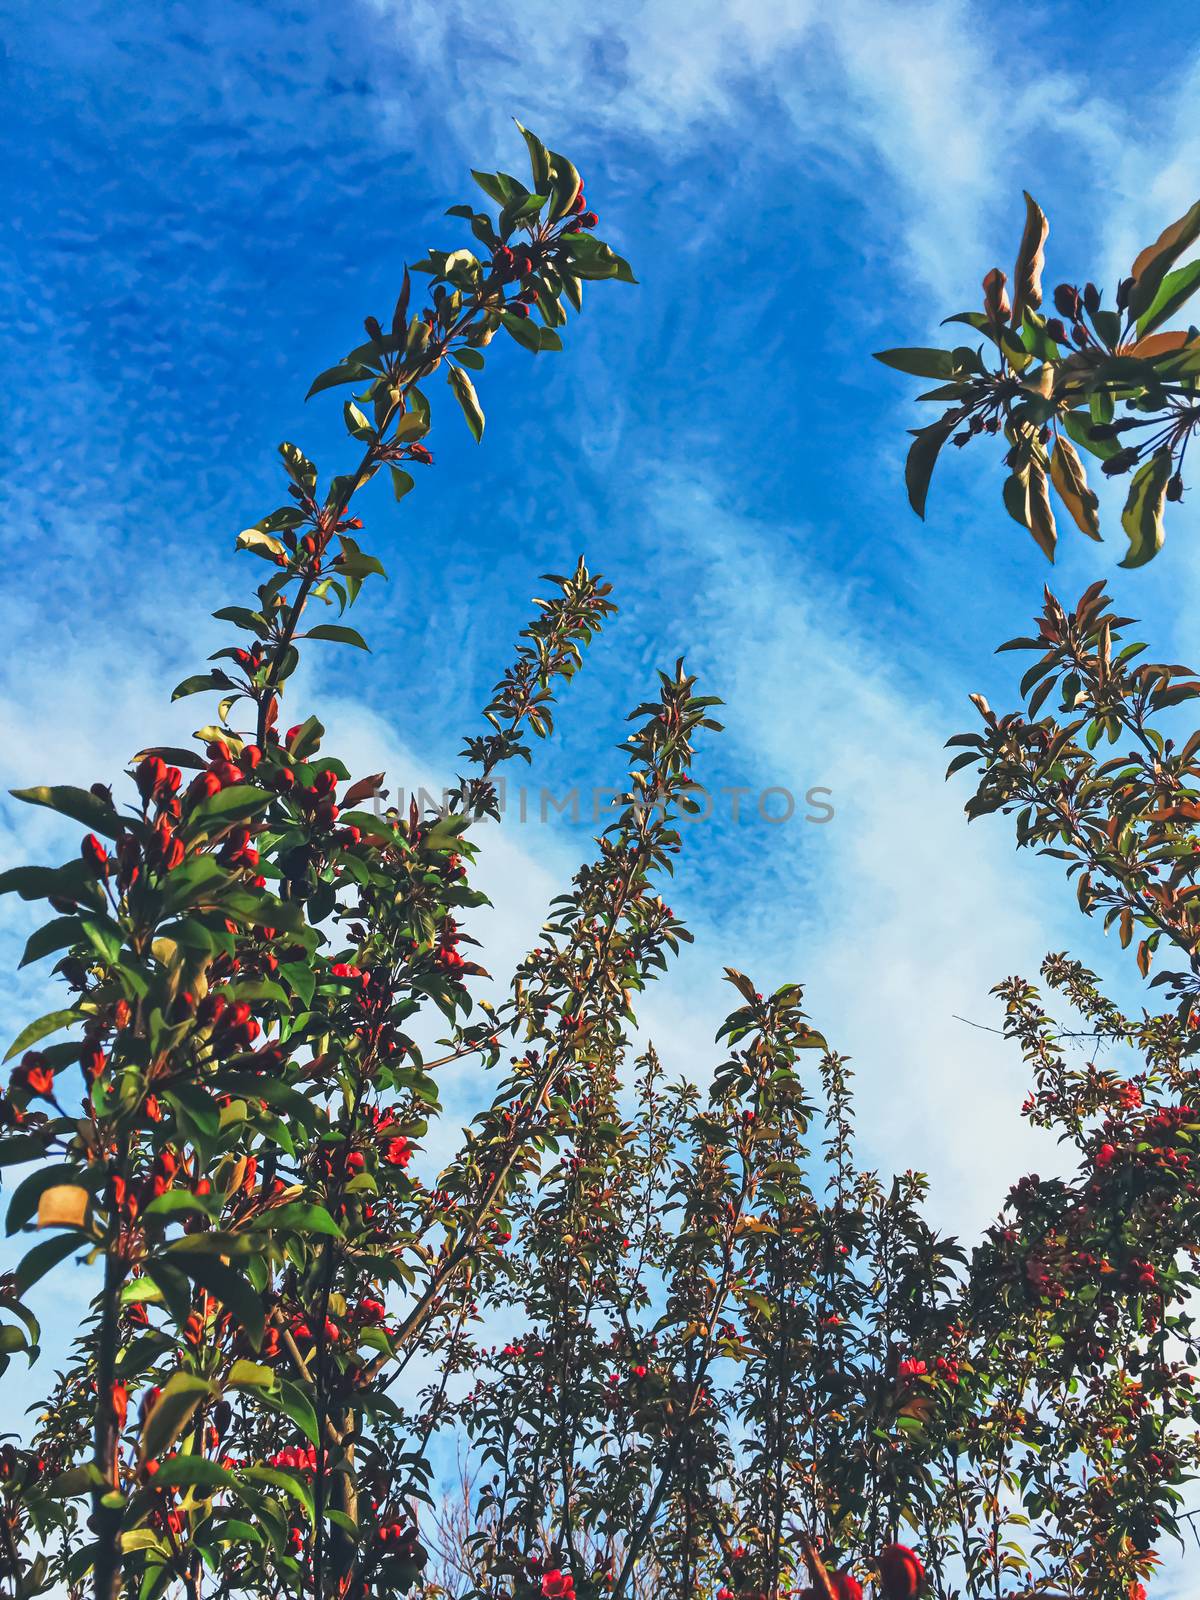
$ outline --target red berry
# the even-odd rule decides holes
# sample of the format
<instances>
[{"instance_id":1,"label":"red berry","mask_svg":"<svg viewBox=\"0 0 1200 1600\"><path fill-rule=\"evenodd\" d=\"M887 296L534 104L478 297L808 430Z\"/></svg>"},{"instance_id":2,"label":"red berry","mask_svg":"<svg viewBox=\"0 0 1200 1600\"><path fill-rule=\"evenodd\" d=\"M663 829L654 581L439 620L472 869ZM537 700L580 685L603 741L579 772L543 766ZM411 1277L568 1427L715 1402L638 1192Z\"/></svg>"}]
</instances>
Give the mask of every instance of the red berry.
<instances>
[{"instance_id":1,"label":"red berry","mask_svg":"<svg viewBox=\"0 0 1200 1600\"><path fill-rule=\"evenodd\" d=\"M187 793L190 800L194 803L198 803L220 792L222 786L220 778L212 771L200 773L189 786Z\"/></svg>"},{"instance_id":2,"label":"red berry","mask_svg":"<svg viewBox=\"0 0 1200 1600\"><path fill-rule=\"evenodd\" d=\"M893 1544L886 1547L880 1552L878 1560L881 1584L881 1593L885 1600L913 1600L922 1587L925 1575L923 1564L910 1548L899 1544Z\"/></svg>"}]
</instances>

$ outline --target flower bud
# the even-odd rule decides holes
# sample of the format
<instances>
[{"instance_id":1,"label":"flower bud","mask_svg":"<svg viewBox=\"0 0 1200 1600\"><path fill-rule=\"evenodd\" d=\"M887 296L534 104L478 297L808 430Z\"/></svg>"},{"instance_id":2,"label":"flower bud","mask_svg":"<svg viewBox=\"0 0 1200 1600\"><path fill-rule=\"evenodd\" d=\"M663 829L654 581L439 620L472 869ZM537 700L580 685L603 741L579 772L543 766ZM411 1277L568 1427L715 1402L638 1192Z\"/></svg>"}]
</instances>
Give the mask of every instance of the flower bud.
<instances>
[{"instance_id":1,"label":"flower bud","mask_svg":"<svg viewBox=\"0 0 1200 1600\"><path fill-rule=\"evenodd\" d=\"M1053 298L1055 309L1065 318L1073 322L1078 320L1080 315L1081 299L1078 289L1068 284L1060 284L1055 288Z\"/></svg>"},{"instance_id":2,"label":"flower bud","mask_svg":"<svg viewBox=\"0 0 1200 1600\"><path fill-rule=\"evenodd\" d=\"M144 800L149 799L166 775L166 765L161 758L155 755L147 755L138 766L135 773L135 782Z\"/></svg>"},{"instance_id":3,"label":"flower bud","mask_svg":"<svg viewBox=\"0 0 1200 1600\"><path fill-rule=\"evenodd\" d=\"M995 323L1006 323L1011 315L1011 303L1006 290L1007 276L1000 269L994 268L983 278L984 308L989 320Z\"/></svg>"},{"instance_id":4,"label":"flower bud","mask_svg":"<svg viewBox=\"0 0 1200 1600\"><path fill-rule=\"evenodd\" d=\"M95 834L87 834L81 845L81 854L82 858L97 876L103 877L107 876L109 860L106 850Z\"/></svg>"}]
</instances>

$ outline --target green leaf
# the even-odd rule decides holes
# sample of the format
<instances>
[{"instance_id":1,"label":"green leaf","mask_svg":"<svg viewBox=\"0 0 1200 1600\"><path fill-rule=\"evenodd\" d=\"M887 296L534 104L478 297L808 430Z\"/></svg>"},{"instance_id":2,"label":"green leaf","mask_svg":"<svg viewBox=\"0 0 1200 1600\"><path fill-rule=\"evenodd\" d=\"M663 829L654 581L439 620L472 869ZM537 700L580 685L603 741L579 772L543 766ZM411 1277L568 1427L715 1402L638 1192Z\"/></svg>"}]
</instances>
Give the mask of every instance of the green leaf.
<instances>
[{"instance_id":1,"label":"green leaf","mask_svg":"<svg viewBox=\"0 0 1200 1600\"><path fill-rule=\"evenodd\" d=\"M294 735L288 739L286 746L287 753L294 758L303 759L317 750L326 730L315 715L310 715L298 728Z\"/></svg>"},{"instance_id":2,"label":"green leaf","mask_svg":"<svg viewBox=\"0 0 1200 1600\"><path fill-rule=\"evenodd\" d=\"M327 1235L338 1238L343 1237L342 1231L324 1206L296 1201L265 1211L250 1223L250 1227L257 1231L266 1230Z\"/></svg>"},{"instance_id":3,"label":"green leaf","mask_svg":"<svg viewBox=\"0 0 1200 1600\"><path fill-rule=\"evenodd\" d=\"M1130 274L1135 280L1131 295L1129 308L1133 316L1140 319L1154 303L1168 272L1180 255L1200 237L1200 202L1196 202L1181 218L1164 230L1155 243L1143 250L1134 261Z\"/></svg>"},{"instance_id":4,"label":"green leaf","mask_svg":"<svg viewBox=\"0 0 1200 1600\"><path fill-rule=\"evenodd\" d=\"M237 1488L238 1480L234 1473L205 1457L187 1454L178 1454L161 1463L153 1481L155 1488L178 1486L198 1486L216 1489Z\"/></svg>"},{"instance_id":5,"label":"green leaf","mask_svg":"<svg viewBox=\"0 0 1200 1600\"><path fill-rule=\"evenodd\" d=\"M480 442L484 429L485 421L475 388L465 372L451 364L448 368L448 381L458 401L476 442Z\"/></svg>"},{"instance_id":6,"label":"green leaf","mask_svg":"<svg viewBox=\"0 0 1200 1600\"><path fill-rule=\"evenodd\" d=\"M143 1460L158 1459L178 1437L202 1401L219 1396L220 1390L216 1384L190 1373L176 1372L164 1387L158 1400L147 1416L142 1436L141 1451Z\"/></svg>"},{"instance_id":7,"label":"green leaf","mask_svg":"<svg viewBox=\"0 0 1200 1600\"><path fill-rule=\"evenodd\" d=\"M1017 372L1023 372L1033 359L1031 352L1026 348L1021 338L1013 328L1003 327L1000 331L998 341L1000 349Z\"/></svg>"},{"instance_id":8,"label":"green leaf","mask_svg":"<svg viewBox=\"0 0 1200 1600\"><path fill-rule=\"evenodd\" d=\"M115 964L120 959L123 947L123 937L119 928L107 917L95 916L81 918L81 927L88 940L101 958L110 964Z\"/></svg>"},{"instance_id":9,"label":"green leaf","mask_svg":"<svg viewBox=\"0 0 1200 1600\"><path fill-rule=\"evenodd\" d=\"M0 875L0 894L14 892L27 901L44 899L67 892L69 888L67 880L68 875L76 872L76 862L71 862L67 868L50 868L29 866L12 868ZM79 863L80 870L84 864Z\"/></svg>"},{"instance_id":10,"label":"green leaf","mask_svg":"<svg viewBox=\"0 0 1200 1600\"><path fill-rule=\"evenodd\" d=\"M369 442L374 440L376 436L375 431L366 417L352 401L346 401L343 408L344 420L347 431L352 437Z\"/></svg>"},{"instance_id":11,"label":"green leaf","mask_svg":"<svg viewBox=\"0 0 1200 1600\"><path fill-rule=\"evenodd\" d=\"M184 1272L202 1288L218 1299L245 1331L254 1350L260 1346L264 1329L264 1313L260 1297L243 1274L208 1255L181 1250L172 1252L170 1264ZM147 1269L153 1277L157 1263L150 1261Z\"/></svg>"},{"instance_id":12,"label":"green leaf","mask_svg":"<svg viewBox=\"0 0 1200 1600\"><path fill-rule=\"evenodd\" d=\"M1028 530L1031 522L1031 514L1029 506L1029 468L1027 464L1010 474L1003 485L1002 496L1007 511L1012 518Z\"/></svg>"},{"instance_id":13,"label":"green leaf","mask_svg":"<svg viewBox=\"0 0 1200 1600\"><path fill-rule=\"evenodd\" d=\"M501 316L501 321L514 340L525 348L535 353L539 352L541 345L539 328L528 318L522 318L506 310Z\"/></svg>"},{"instance_id":14,"label":"green leaf","mask_svg":"<svg viewBox=\"0 0 1200 1600\"><path fill-rule=\"evenodd\" d=\"M181 1214L198 1215L212 1217L215 1213L214 1205L205 1197L196 1195L187 1190L177 1189L168 1191L155 1197L144 1209L143 1217L171 1217Z\"/></svg>"},{"instance_id":15,"label":"green leaf","mask_svg":"<svg viewBox=\"0 0 1200 1600\"><path fill-rule=\"evenodd\" d=\"M1200 284L1200 260L1196 260L1168 274L1163 280L1152 302L1138 320L1137 330L1140 339L1169 319L1192 295Z\"/></svg>"},{"instance_id":16,"label":"green leaf","mask_svg":"<svg viewBox=\"0 0 1200 1600\"><path fill-rule=\"evenodd\" d=\"M1062 418L1062 423L1072 440L1100 460L1106 460L1117 454L1121 447L1117 439L1105 439L1093 440L1090 435L1090 427L1097 420L1084 412L1066 412Z\"/></svg>"},{"instance_id":17,"label":"green leaf","mask_svg":"<svg viewBox=\"0 0 1200 1600\"><path fill-rule=\"evenodd\" d=\"M77 943L82 937L82 925L79 917L64 916L55 919L36 930L28 939L19 967L23 967L55 951Z\"/></svg>"},{"instance_id":18,"label":"green leaf","mask_svg":"<svg viewBox=\"0 0 1200 1600\"><path fill-rule=\"evenodd\" d=\"M75 1498L90 1493L93 1488L103 1487L107 1481L93 1461L71 1468L53 1478L46 1491L48 1495L54 1498Z\"/></svg>"},{"instance_id":19,"label":"green leaf","mask_svg":"<svg viewBox=\"0 0 1200 1600\"><path fill-rule=\"evenodd\" d=\"M163 1096L181 1118L187 1117L201 1136L213 1138L218 1134L220 1125L219 1114L211 1095L197 1083L177 1081L172 1089L163 1091Z\"/></svg>"},{"instance_id":20,"label":"green leaf","mask_svg":"<svg viewBox=\"0 0 1200 1600\"><path fill-rule=\"evenodd\" d=\"M289 441L282 441L278 447L278 452L289 476L298 487L310 492L315 485L317 476L316 467L303 453L299 448Z\"/></svg>"},{"instance_id":21,"label":"green leaf","mask_svg":"<svg viewBox=\"0 0 1200 1600\"><path fill-rule=\"evenodd\" d=\"M16 1134L0 1138L0 1166L17 1165L31 1160L40 1159L45 1155L45 1145L42 1138L36 1135L24 1134Z\"/></svg>"},{"instance_id":22,"label":"green leaf","mask_svg":"<svg viewBox=\"0 0 1200 1600\"><path fill-rule=\"evenodd\" d=\"M245 1480L255 1483L260 1482L269 1484L282 1490L300 1503L311 1518L316 1514L312 1496L306 1484L297 1476L282 1469L263 1466L253 1466L242 1470L240 1475Z\"/></svg>"},{"instance_id":23,"label":"green leaf","mask_svg":"<svg viewBox=\"0 0 1200 1600\"><path fill-rule=\"evenodd\" d=\"M271 803L273 796L256 787L245 784L234 784L205 799L191 814L188 820L189 831L198 832L212 823L226 824L234 820L253 815L266 809Z\"/></svg>"},{"instance_id":24,"label":"green leaf","mask_svg":"<svg viewBox=\"0 0 1200 1600\"><path fill-rule=\"evenodd\" d=\"M302 1390L293 1382L282 1378L280 1382L280 1393L272 1398L314 1445L319 1444L319 1428L317 1415L314 1407Z\"/></svg>"},{"instance_id":25,"label":"green leaf","mask_svg":"<svg viewBox=\"0 0 1200 1600\"><path fill-rule=\"evenodd\" d=\"M225 1381L226 1387L243 1388L273 1388L276 1382L276 1375L272 1368L240 1358L233 1365Z\"/></svg>"},{"instance_id":26,"label":"green leaf","mask_svg":"<svg viewBox=\"0 0 1200 1600\"><path fill-rule=\"evenodd\" d=\"M943 419L925 428L911 431L914 435L914 442L909 451L906 462L905 477L910 505L919 517L924 518L928 487L938 455L958 423Z\"/></svg>"},{"instance_id":27,"label":"green leaf","mask_svg":"<svg viewBox=\"0 0 1200 1600\"><path fill-rule=\"evenodd\" d=\"M245 607L231 606L220 608L212 613L215 620L229 621L241 630L251 632L263 639L269 638L269 629L262 613L256 613ZM171 760L173 754L175 763L203 769L203 764L194 752L187 750L170 752L162 747L157 750L142 752L142 756L151 753L159 754L164 760ZM135 762L143 757L135 757ZM185 758L181 762L180 755Z\"/></svg>"},{"instance_id":28,"label":"green leaf","mask_svg":"<svg viewBox=\"0 0 1200 1600\"><path fill-rule=\"evenodd\" d=\"M1122 524L1129 539L1129 550L1120 565L1125 568L1139 567L1152 560L1162 545L1164 537L1163 516L1166 488L1172 472L1172 455L1168 446L1157 451L1133 476L1126 505L1122 514Z\"/></svg>"},{"instance_id":29,"label":"green leaf","mask_svg":"<svg viewBox=\"0 0 1200 1600\"><path fill-rule=\"evenodd\" d=\"M169 1556L169 1548L164 1539L151 1528L144 1527L127 1530L120 1535L121 1552L153 1551L165 1558Z\"/></svg>"},{"instance_id":30,"label":"green leaf","mask_svg":"<svg viewBox=\"0 0 1200 1600\"><path fill-rule=\"evenodd\" d=\"M397 467L391 467L390 471L395 499L400 502L413 488L415 479L406 471Z\"/></svg>"},{"instance_id":31,"label":"green leaf","mask_svg":"<svg viewBox=\"0 0 1200 1600\"><path fill-rule=\"evenodd\" d=\"M537 216L549 197L545 194L529 193L505 208L505 218L509 226L518 222L526 222L530 219Z\"/></svg>"},{"instance_id":32,"label":"green leaf","mask_svg":"<svg viewBox=\"0 0 1200 1600\"><path fill-rule=\"evenodd\" d=\"M282 556L286 559L288 555L287 547L278 539L260 529L250 528L239 533L236 543L238 548L247 549L274 562L276 557ZM184 682L196 686L189 689L181 685L174 697L179 697L185 693L194 693L205 686L201 679L191 678Z\"/></svg>"},{"instance_id":33,"label":"green leaf","mask_svg":"<svg viewBox=\"0 0 1200 1600\"><path fill-rule=\"evenodd\" d=\"M9 1048L4 1058L5 1062L29 1048L39 1040L74 1024L82 1019L80 1013L73 1009L67 1009L49 1013L29 1024L17 1037Z\"/></svg>"},{"instance_id":34,"label":"green leaf","mask_svg":"<svg viewBox=\"0 0 1200 1600\"><path fill-rule=\"evenodd\" d=\"M874 359L899 371L923 378L950 379L956 371L952 352L926 347L888 349L874 354Z\"/></svg>"},{"instance_id":35,"label":"green leaf","mask_svg":"<svg viewBox=\"0 0 1200 1600\"><path fill-rule=\"evenodd\" d=\"M548 220L553 223L568 213L582 188L582 180L574 165L565 157L554 151L548 151L552 177L550 188Z\"/></svg>"},{"instance_id":36,"label":"green leaf","mask_svg":"<svg viewBox=\"0 0 1200 1600\"><path fill-rule=\"evenodd\" d=\"M961 313L954 314L943 319L943 325L950 323L961 323L969 326L979 332L987 333L994 341L994 326L991 321L984 313L976 311L969 311Z\"/></svg>"},{"instance_id":37,"label":"green leaf","mask_svg":"<svg viewBox=\"0 0 1200 1600\"><path fill-rule=\"evenodd\" d=\"M291 962L280 967L279 974L285 981L289 987L306 1005L310 1004L315 990L316 977L311 967L301 962Z\"/></svg>"},{"instance_id":38,"label":"green leaf","mask_svg":"<svg viewBox=\"0 0 1200 1600\"><path fill-rule=\"evenodd\" d=\"M369 647L361 635L354 629L336 624L320 624L299 637L308 639L325 640L347 644L369 652Z\"/></svg>"},{"instance_id":39,"label":"green leaf","mask_svg":"<svg viewBox=\"0 0 1200 1600\"><path fill-rule=\"evenodd\" d=\"M538 138L517 121L517 126L525 141L530 155L533 190L539 194L545 194L552 184L551 154Z\"/></svg>"},{"instance_id":40,"label":"green leaf","mask_svg":"<svg viewBox=\"0 0 1200 1600\"><path fill-rule=\"evenodd\" d=\"M76 1251L90 1246L90 1241L80 1235L68 1233L46 1239L29 1250L16 1268L15 1281L18 1293L23 1294L56 1266Z\"/></svg>"},{"instance_id":41,"label":"green leaf","mask_svg":"<svg viewBox=\"0 0 1200 1600\"><path fill-rule=\"evenodd\" d=\"M89 791L66 785L38 786L27 789L10 791L14 798L51 809L113 839L124 830L124 824L112 807Z\"/></svg>"},{"instance_id":42,"label":"green leaf","mask_svg":"<svg viewBox=\"0 0 1200 1600\"><path fill-rule=\"evenodd\" d=\"M190 676L177 685L172 692L171 702L197 693L232 687L231 681L225 673L215 669L208 672Z\"/></svg>"},{"instance_id":43,"label":"green leaf","mask_svg":"<svg viewBox=\"0 0 1200 1600\"><path fill-rule=\"evenodd\" d=\"M344 362L321 373L313 382L306 396L306 400L322 391L342 384L369 379L375 376L373 369L359 362Z\"/></svg>"},{"instance_id":44,"label":"green leaf","mask_svg":"<svg viewBox=\"0 0 1200 1600\"><path fill-rule=\"evenodd\" d=\"M483 191L498 205L504 206L512 196L512 185L500 174L485 173L472 169L471 175Z\"/></svg>"}]
</instances>

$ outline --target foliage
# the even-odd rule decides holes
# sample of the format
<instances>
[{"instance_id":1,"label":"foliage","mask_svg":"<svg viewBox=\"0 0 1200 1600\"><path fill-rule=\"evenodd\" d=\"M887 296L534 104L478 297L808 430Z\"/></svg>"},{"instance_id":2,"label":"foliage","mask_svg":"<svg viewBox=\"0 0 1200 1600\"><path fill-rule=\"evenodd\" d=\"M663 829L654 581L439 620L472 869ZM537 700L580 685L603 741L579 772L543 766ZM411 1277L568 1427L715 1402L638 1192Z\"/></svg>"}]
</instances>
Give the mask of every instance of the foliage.
<instances>
[{"instance_id":1,"label":"foliage","mask_svg":"<svg viewBox=\"0 0 1200 1600\"><path fill-rule=\"evenodd\" d=\"M1058 537L1050 487L1077 527L1090 538L1099 539L1099 501L1077 447L1097 460L1105 477L1132 475L1121 522L1130 544L1122 565L1136 568L1152 559L1163 544L1165 504L1183 498L1186 449L1200 421L1200 330L1164 328L1200 286L1200 260L1174 265L1200 237L1200 201L1141 252L1116 288L1112 310L1095 284L1056 286L1053 317L1042 314L1042 276L1048 223L1038 204L1026 193L1026 219L1009 293L1007 276L996 267L983 278L983 309L947 317L983 336L981 345L887 350L876 358L905 373L937 382L920 400L947 406L937 421L915 430L905 469L911 507L923 517L928 487L938 456L948 440L960 448L979 435L1002 435L1007 444L1003 505L1052 561Z\"/></svg>"},{"instance_id":2,"label":"foliage","mask_svg":"<svg viewBox=\"0 0 1200 1600\"><path fill-rule=\"evenodd\" d=\"M354 388L343 414L361 460L326 486L297 446L281 446L289 499L238 539L270 569L251 604L217 612L242 638L174 692L219 696L193 747L140 750L122 785L22 791L87 831L76 859L7 872L0 886L55 913L28 941L27 962L53 957L70 1002L21 1029L1 1110L0 1164L16 1170L6 1227L31 1245L0 1290L0 1364L38 1355L29 1290L81 1260L98 1268L93 1308L27 1446L0 1455L0 1571L15 1600L50 1590L124 1597L450 1595L508 1600L860 1598L865 1582L884 1600L1068 1593L1080 1600L1136 1597L1199 1457L1191 1311L1199 1221L1191 1166L1200 1125L1192 971L1171 977L1174 1011L1130 1020L1064 955L1047 960L1045 982L1084 1018L1091 1053L1134 1052L1141 1066L1079 1065L1033 987L1011 978L997 992L1036 1082L1026 1113L1059 1133L1079 1162L1071 1179L1022 1178L972 1254L929 1228L919 1174L884 1180L855 1162L850 1064L810 1025L796 984L765 992L730 967L734 1002L707 1087L671 1077L637 1030L633 1006L689 935L661 893L696 805L691 774L715 706L679 661L630 716L627 781L604 830L498 1002L471 998L474 822L498 811L494 773L552 731L558 699L614 610L607 585L582 563L550 585L486 708L445 811L387 808L382 774L352 778L311 714L281 732L280 707L304 640L365 644L341 618L382 563L362 549L350 500L386 465L399 498L430 458L426 380L441 367L476 439L484 417L472 379L499 330L531 353L554 350L584 280L631 280L628 265L597 238L576 168L525 131L533 190L506 174L475 174L500 216L456 206L487 254L430 251L431 305L414 313L407 271L393 319L312 386ZM956 761L981 768L975 811L1019 809L1018 839L1064 853L1085 907L1145 930L1143 968L1164 936L1194 959L1195 736L1178 752L1153 724L1200 688L1178 667L1139 668L1098 588L1069 616L1048 600L1027 718L985 716ZM461 1061L478 1071L481 1105L445 1168L427 1181L421 1151L442 1111L438 1074ZM453 1438L467 1448L476 1484L451 1551L439 1556L435 1456ZM1134 754L1096 766L1095 744L1130 734ZM1032 720L1054 687L1071 721ZM1035 268L1017 277L1023 306L1034 306Z\"/></svg>"}]
</instances>

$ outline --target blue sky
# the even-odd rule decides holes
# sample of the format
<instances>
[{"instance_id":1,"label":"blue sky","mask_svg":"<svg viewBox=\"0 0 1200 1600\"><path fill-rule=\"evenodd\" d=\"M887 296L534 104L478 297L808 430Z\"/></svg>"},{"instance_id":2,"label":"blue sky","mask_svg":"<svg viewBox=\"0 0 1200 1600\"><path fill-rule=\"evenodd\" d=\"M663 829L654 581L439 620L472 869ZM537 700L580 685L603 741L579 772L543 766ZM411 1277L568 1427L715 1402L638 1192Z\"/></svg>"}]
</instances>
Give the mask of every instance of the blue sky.
<instances>
[{"instance_id":1,"label":"blue sky","mask_svg":"<svg viewBox=\"0 0 1200 1600\"><path fill-rule=\"evenodd\" d=\"M680 1071L707 1074L727 961L770 983L805 980L814 1019L857 1063L867 1158L933 1172L939 1221L973 1231L1018 1171L1057 1157L1020 1123L1021 1063L954 1014L993 1021L989 985L1067 944L1117 978L1116 953L1080 920L1052 865L1015 858L1003 822L965 826L966 787L944 787L942 740L969 724L968 689L1007 704L1014 678L993 645L1023 629L1048 578L1065 598L1103 574L1167 659L1188 659L1200 572L1192 510L1179 507L1164 557L1147 571L1123 574L1114 506L1102 548L1068 532L1054 573L998 503L998 461L956 456L937 474L924 527L908 512L899 478L912 386L869 360L874 348L933 341L939 316L975 305L984 270L1011 264L1028 186L1051 215L1050 280L1115 279L1146 241L1197 197L1200 14L1174 3L993 3L766 0L493 0L343 0L62 7L7 4L1 84L8 128L0 279L9 579L0 603L4 783L107 777L149 737L188 731L199 702L168 708L169 687L216 645L209 610L244 596L258 574L232 554L235 533L280 500L274 445L292 437L327 471L348 459L336 401L302 402L310 377L359 341L362 315L389 312L404 259L458 237L444 206L472 196L469 167L522 166L515 115L581 166L605 236L635 265L640 287L597 286L561 357L500 353L480 383L488 431L475 447L446 396L432 441L438 462L399 509L379 484L366 499L367 538L392 573L358 610L375 655L311 654L297 698L322 710L337 746L407 782L443 779L527 612L538 574L586 557L613 579L623 613L563 707L560 738L533 778L557 786L610 781L624 713L679 652L726 703L727 730L697 772L717 784L832 788L836 817L826 825L715 822L702 829L673 899L699 940L642 1018ZM589 839L563 821L490 840L484 871L501 909L478 925L501 975ZM69 847L51 824L0 806L0 865ZM0 987L10 1033L45 996L37 971ZM1 954L9 972L26 929L10 909Z\"/></svg>"}]
</instances>

